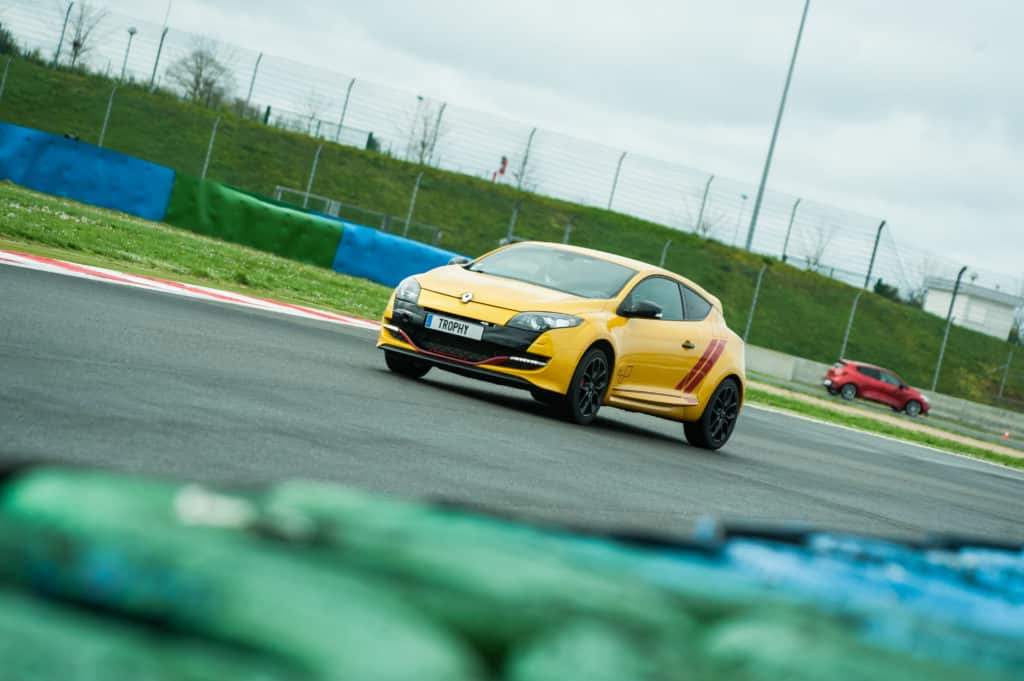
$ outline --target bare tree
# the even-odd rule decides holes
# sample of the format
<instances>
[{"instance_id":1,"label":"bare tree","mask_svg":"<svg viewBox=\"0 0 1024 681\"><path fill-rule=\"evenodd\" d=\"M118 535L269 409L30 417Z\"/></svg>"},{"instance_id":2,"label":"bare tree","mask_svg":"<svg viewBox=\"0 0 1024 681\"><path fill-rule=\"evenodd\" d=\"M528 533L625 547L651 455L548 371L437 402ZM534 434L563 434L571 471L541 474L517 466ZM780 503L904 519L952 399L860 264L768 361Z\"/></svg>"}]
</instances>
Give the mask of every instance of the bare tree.
<instances>
[{"instance_id":1,"label":"bare tree","mask_svg":"<svg viewBox=\"0 0 1024 681\"><path fill-rule=\"evenodd\" d=\"M817 271L822 264L823 257L837 230L836 225L829 225L821 220L817 225L812 228L810 238L807 238L806 232L802 231L802 235L804 238L804 254L809 268Z\"/></svg>"},{"instance_id":2,"label":"bare tree","mask_svg":"<svg viewBox=\"0 0 1024 681\"><path fill-rule=\"evenodd\" d=\"M209 107L216 107L228 99L235 86L235 81L230 69L219 55L217 43L208 39L198 39L190 53L173 62L167 71L166 77L181 93L184 98L192 102L199 103Z\"/></svg>"},{"instance_id":3,"label":"bare tree","mask_svg":"<svg viewBox=\"0 0 1024 681\"><path fill-rule=\"evenodd\" d=\"M421 165L433 165L437 163L436 149L438 142L446 133L446 129L443 117L446 106L446 102L436 106L424 98L418 96L418 105L409 127L409 140L406 155L407 160L413 161Z\"/></svg>"},{"instance_id":4,"label":"bare tree","mask_svg":"<svg viewBox=\"0 0 1024 681\"><path fill-rule=\"evenodd\" d=\"M67 41L70 57L69 63L72 68L84 60L94 47L94 40L96 32L100 25L109 15L109 11L104 8L99 8L92 5L86 0L77 0L73 3L69 0L64 0L58 3L61 21L70 8L71 10L68 22Z\"/></svg>"}]
</instances>

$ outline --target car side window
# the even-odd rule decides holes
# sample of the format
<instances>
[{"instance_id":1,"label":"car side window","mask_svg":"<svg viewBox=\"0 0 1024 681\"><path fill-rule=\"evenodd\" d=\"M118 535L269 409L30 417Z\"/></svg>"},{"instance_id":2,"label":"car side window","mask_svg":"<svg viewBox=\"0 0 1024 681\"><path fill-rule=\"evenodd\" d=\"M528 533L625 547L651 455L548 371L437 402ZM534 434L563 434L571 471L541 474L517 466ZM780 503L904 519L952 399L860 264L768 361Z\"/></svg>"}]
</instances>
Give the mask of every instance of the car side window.
<instances>
[{"instance_id":1,"label":"car side window","mask_svg":"<svg viewBox=\"0 0 1024 681\"><path fill-rule=\"evenodd\" d=\"M700 321L706 318L710 311L712 306L708 301L685 285L680 285L684 301L685 319L689 321Z\"/></svg>"},{"instance_id":2,"label":"car side window","mask_svg":"<svg viewBox=\"0 0 1024 681\"><path fill-rule=\"evenodd\" d=\"M891 385L898 387L902 385L901 381L891 374L886 372L881 372L881 380Z\"/></svg>"},{"instance_id":3,"label":"car side window","mask_svg":"<svg viewBox=\"0 0 1024 681\"><path fill-rule=\"evenodd\" d=\"M876 380L881 380L881 372L875 369L868 367L857 367L857 371L862 374Z\"/></svg>"},{"instance_id":4,"label":"car side window","mask_svg":"<svg viewBox=\"0 0 1024 681\"><path fill-rule=\"evenodd\" d=\"M669 321L680 321L684 320L682 301L678 284L671 280L661 277L650 277L637 284L626 299L626 304L631 305L641 301L650 301L660 306L662 310L662 320Z\"/></svg>"}]
</instances>

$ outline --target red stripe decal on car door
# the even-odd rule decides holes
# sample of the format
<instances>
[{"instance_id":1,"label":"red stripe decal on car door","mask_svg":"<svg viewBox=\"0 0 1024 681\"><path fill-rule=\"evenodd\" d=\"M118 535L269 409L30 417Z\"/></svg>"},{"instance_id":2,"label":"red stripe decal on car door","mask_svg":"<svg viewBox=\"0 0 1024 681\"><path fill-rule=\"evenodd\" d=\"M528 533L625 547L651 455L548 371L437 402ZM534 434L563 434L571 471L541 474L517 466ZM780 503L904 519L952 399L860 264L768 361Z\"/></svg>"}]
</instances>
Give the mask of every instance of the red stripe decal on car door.
<instances>
[{"instance_id":1,"label":"red stripe decal on car door","mask_svg":"<svg viewBox=\"0 0 1024 681\"><path fill-rule=\"evenodd\" d=\"M701 370L686 386L683 391L693 393L717 362L724 351L726 344L725 340L717 340L718 344L709 359L704 365Z\"/></svg>"},{"instance_id":2,"label":"red stripe decal on car door","mask_svg":"<svg viewBox=\"0 0 1024 681\"><path fill-rule=\"evenodd\" d=\"M690 371L676 386L676 390L682 390L684 386L688 384L703 368L706 363L715 350L716 346L719 341L716 339L709 345L698 361Z\"/></svg>"}]
</instances>

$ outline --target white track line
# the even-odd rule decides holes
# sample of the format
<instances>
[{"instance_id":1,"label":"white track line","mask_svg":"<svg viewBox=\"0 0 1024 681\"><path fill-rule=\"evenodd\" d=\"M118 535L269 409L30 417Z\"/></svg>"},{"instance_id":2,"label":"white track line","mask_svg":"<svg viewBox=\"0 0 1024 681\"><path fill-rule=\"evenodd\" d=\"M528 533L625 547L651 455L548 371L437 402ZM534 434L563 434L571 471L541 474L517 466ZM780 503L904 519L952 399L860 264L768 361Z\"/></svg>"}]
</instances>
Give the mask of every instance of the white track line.
<instances>
[{"instance_id":1,"label":"white track line","mask_svg":"<svg viewBox=\"0 0 1024 681\"><path fill-rule=\"evenodd\" d=\"M116 284L196 299L213 300L224 303L370 330L379 330L379 322L356 317L232 292L170 280L160 279L22 253L0 250L0 264L25 268Z\"/></svg>"}]
</instances>

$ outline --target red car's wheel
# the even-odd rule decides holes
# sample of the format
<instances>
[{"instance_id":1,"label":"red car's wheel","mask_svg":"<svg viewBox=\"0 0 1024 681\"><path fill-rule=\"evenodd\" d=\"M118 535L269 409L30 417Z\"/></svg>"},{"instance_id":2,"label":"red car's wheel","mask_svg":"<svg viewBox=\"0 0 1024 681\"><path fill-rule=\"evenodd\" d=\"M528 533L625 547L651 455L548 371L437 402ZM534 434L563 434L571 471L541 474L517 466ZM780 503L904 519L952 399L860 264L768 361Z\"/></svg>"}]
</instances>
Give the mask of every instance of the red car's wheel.
<instances>
[{"instance_id":1,"label":"red car's wheel","mask_svg":"<svg viewBox=\"0 0 1024 681\"><path fill-rule=\"evenodd\" d=\"M856 386L852 383L846 383L840 388L839 392L842 398L848 400L852 400L856 398L858 391Z\"/></svg>"},{"instance_id":2,"label":"red car's wheel","mask_svg":"<svg viewBox=\"0 0 1024 681\"><path fill-rule=\"evenodd\" d=\"M921 403L915 400L910 400L906 405L904 410L908 416L913 417L917 417L921 413L922 409Z\"/></svg>"}]
</instances>

